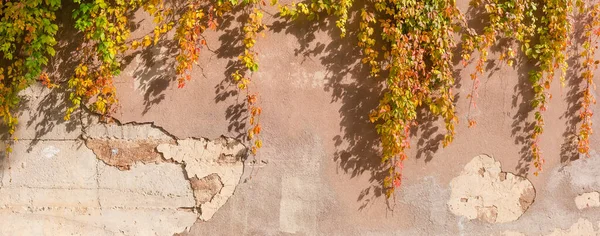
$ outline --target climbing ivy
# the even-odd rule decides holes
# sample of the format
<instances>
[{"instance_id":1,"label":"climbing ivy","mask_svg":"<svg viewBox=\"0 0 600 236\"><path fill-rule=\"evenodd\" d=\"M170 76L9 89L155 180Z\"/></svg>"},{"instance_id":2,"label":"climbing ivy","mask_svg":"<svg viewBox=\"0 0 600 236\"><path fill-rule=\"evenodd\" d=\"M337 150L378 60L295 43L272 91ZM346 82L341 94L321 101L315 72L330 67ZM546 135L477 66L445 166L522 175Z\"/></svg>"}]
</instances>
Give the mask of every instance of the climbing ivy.
<instances>
[{"instance_id":1,"label":"climbing ivy","mask_svg":"<svg viewBox=\"0 0 600 236\"><path fill-rule=\"evenodd\" d=\"M600 61L594 59L595 51L598 44L598 39L600 36L600 4L595 4L592 6L587 6L581 1L576 1L579 13L585 16L584 19L585 22L583 35L584 41L582 46L584 50L580 55L583 59L583 68L582 77L585 83L585 88L583 92L583 98L581 104L581 108L580 117L582 121L579 133L579 138L578 149L580 153L584 153L589 156L589 137L592 133L592 119L593 112L591 109L591 105L596 103L596 100L593 94L593 90L595 90L595 84L593 80L594 76L594 72L597 68Z\"/></svg>"},{"instance_id":2,"label":"climbing ivy","mask_svg":"<svg viewBox=\"0 0 600 236\"><path fill-rule=\"evenodd\" d=\"M0 51L2 55L0 63L0 115L7 126L10 134L14 133L18 120L13 115L14 110L19 101L18 93L32 84L39 78L46 79L46 75L42 76L43 66L47 65L50 56L55 56L55 51L53 47L56 43L55 36L59 28L54 22L56 18L55 13L61 6L60 0L29 0L27 1L0 1Z\"/></svg>"},{"instance_id":3,"label":"climbing ivy","mask_svg":"<svg viewBox=\"0 0 600 236\"><path fill-rule=\"evenodd\" d=\"M528 76L534 95L530 102L534 111L534 125L531 134L531 151L536 175L541 171L544 161L539 144L544 128L544 114L551 96L549 89L557 70L561 84L565 84L567 67L566 50L571 41L572 15L581 14L585 20L583 50L579 56L583 66L581 77L585 85L581 101L579 140L578 151L585 154L589 153L589 137L592 132L592 106L594 102L594 73L599 62L593 58L600 33L600 5L576 0L471 0L471 8L483 18L485 23L482 28L474 28L457 8L454 0L371 0L358 3L351 0L311 0L282 6L275 0L270 3L279 7L279 16L292 21L308 21L326 20L333 15L340 37L356 36L363 62L370 70L370 76L384 80L386 87L378 105L369 115L381 139L382 153L381 162L390 172L382 183L389 198L401 184L403 163L410 147L411 128L418 125L420 110L424 107L431 116L442 118L445 122L444 147L453 141L458 118L455 109L455 81L452 62L457 46L454 36L461 36L461 56L465 66L474 62L475 68L470 75L472 80L467 117L469 127L477 124L470 111L476 104L479 78L484 72L491 48L498 46L501 50L499 60L511 68L526 62L534 65ZM73 13L74 27L82 33L84 42L79 50L83 56L68 83L71 105L64 116L66 120L82 104L109 118L118 103L113 81L123 68L123 58L125 53L153 46L162 40L168 40L167 33L174 30L173 38L178 44L177 64L175 69L179 88L184 88L207 42L203 35L207 30L218 31L224 17L242 14L248 19L238 28L244 37L239 43L245 49L233 63L236 70L231 75L231 80L245 96L249 114L247 137L254 155L262 145L260 118L260 94L254 92L254 77L259 68L255 46L258 39L268 29L262 21L265 2L257 0L218 0L214 1L182 0L168 4L163 0L74 0L77 6ZM12 135L17 121L13 113L18 100L17 94L37 80L49 87L57 87L49 76L42 72L50 57L55 55L53 47L58 26L54 23L55 13L61 6L60 0L28 0L24 1L2 1L0 7L0 52L3 56L0 72L0 114ZM153 31L136 39L130 39L130 14L141 8L153 17L155 26ZM351 21L358 21L357 32L349 32L346 26Z\"/></svg>"},{"instance_id":4,"label":"climbing ivy","mask_svg":"<svg viewBox=\"0 0 600 236\"><path fill-rule=\"evenodd\" d=\"M363 62L371 66L371 76L378 77L382 70L386 72L386 90L378 107L371 112L370 117L380 135L383 149L382 161L389 169L389 174L383 183L388 198L401 183L402 161L406 159L405 150L410 147L410 129L418 124L417 111L422 107L428 108L431 115L443 118L446 124L446 134L443 141L444 147L453 141L454 128L458 120L455 114L452 88L454 84L451 65L452 53L456 46L452 37L458 33L462 35L462 51L463 65L468 65L474 52L478 52L475 69L470 76L473 81L471 91L467 97L470 103L467 116L469 128L477 123L471 116L471 108L476 106L477 90L479 86L478 77L484 73L490 48L494 46L501 46L503 51L498 59L510 67L515 66L518 49L535 68L529 72L529 79L534 96L531 101L535 121L531 135L532 144L530 148L536 175L541 171L544 162L539 145L539 140L544 128L543 112L548 108L547 102L551 97L549 90L556 70L560 70L560 81L564 86L567 67L566 54L572 24L573 2L569 0L532 1L528 0L471 0L472 11L482 14L487 23L479 30L470 27L462 13L458 11L453 0L424 0L420 1L370 0L356 10L359 22L358 45L362 48ZM583 45L585 51L581 56L584 60L584 71L582 75L587 85L583 95L579 144L579 152L588 154L589 146L589 136L591 132L591 104L595 102L593 95L593 74L598 62L593 60L595 38L591 32L598 33L598 16L596 12L597 4L586 8L581 0L576 2L581 9L579 13L587 16L586 41ZM296 21L302 15L309 20L318 19L322 13L338 16L336 24L341 30L341 37L346 35L345 27L352 1L340 1L313 0L280 7L281 15ZM508 44L497 43L503 38ZM375 47L381 44L381 50Z\"/></svg>"}]
</instances>

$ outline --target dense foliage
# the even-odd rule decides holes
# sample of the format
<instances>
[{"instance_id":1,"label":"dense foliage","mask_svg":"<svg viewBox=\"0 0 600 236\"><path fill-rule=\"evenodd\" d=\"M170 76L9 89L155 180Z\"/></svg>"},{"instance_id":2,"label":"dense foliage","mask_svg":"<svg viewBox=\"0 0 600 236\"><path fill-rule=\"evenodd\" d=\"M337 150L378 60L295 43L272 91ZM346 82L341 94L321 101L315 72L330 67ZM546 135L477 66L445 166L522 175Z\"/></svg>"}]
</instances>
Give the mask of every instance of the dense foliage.
<instances>
[{"instance_id":1,"label":"dense foliage","mask_svg":"<svg viewBox=\"0 0 600 236\"><path fill-rule=\"evenodd\" d=\"M55 52L53 47L56 43L55 36L59 27L54 23L55 13L61 6L60 0L31 0L29 1L2 1L0 7L0 51L2 55L0 71L0 115L12 134L18 121L12 114L14 107L19 103L18 93L27 87L40 77L44 65L46 65L50 56L54 56ZM41 77L47 79L47 75Z\"/></svg>"},{"instance_id":2,"label":"dense foliage","mask_svg":"<svg viewBox=\"0 0 600 236\"><path fill-rule=\"evenodd\" d=\"M591 104L595 103L593 77L598 61L594 59L597 38L600 34L600 6L578 0L473 0L471 8L487 22L482 29L472 29L464 15L457 8L454 0L370 0L358 3L353 0L310 0L283 6L272 0L271 5L279 5L280 16L294 21L323 19L328 15L333 15L341 37L347 36L347 21L358 21L359 27L356 33L364 64L369 66L372 77L385 77L386 90L378 106L369 116L381 137L383 165L389 169L389 175L383 182L388 198L401 183L402 162L407 158L406 151L410 146L410 129L418 124L418 111L424 107L433 116L442 118L445 122L446 134L443 140L444 147L453 141L457 119L454 98L453 53L457 47L454 37L461 35L462 60L465 66L475 57L475 71L470 75L473 81L469 107L475 106L479 81L488 60L490 48L500 46L503 51L500 58L509 67L517 66L516 61L527 61L535 66L528 74L534 95L531 102L534 113L535 125L531 134L531 152L537 176L544 162L539 145L539 139L544 129L544 112L551 97L549 89L557 70L563 85L567 68L566 50L570 42L574 14L582 15L585 22L583 50L579 56L583 66L582 76L585 86L581 101L579 141L578 152L588 154L592 117ZM254 46L259 35L266 29L261 8L266 3L256 0L219 0L212 2L193 0L180 0L181 4L170 5L161 0L74 0L78 7L73 13L74 25L84 36L81 59L68 83L72 105L67 111L65 119L83 103L96 112L109 116L114 111L117 100L113 81L123 66L123 57L126 52L153 45L168 37L162 37L172 30L179 47L176 70L178 87L182 89L191 78L190 72L206 42L202 34L208 29L218 30L223 17L228 15L245 14L248 20L240 26L244 36L241 42L245 49L236 62L238 69L230 77L246 96L249 115L248 139L252 144L252 153L262 146L260 119L259 95L251 91L253 74L259 67ZM55 22L55 12L61 8L61 0L1 1L0 46L2 62L0 69L0 112L12 135L17 122L12 113L18 101L18 93L39 79L50 88L56 86L42 68L54 54L55 37L58 27ZM141 8L154 17L155 29L140 39L130 39L129 15ZM468 126L477 124L468 111Z\"/></svg>"}]
</instances>

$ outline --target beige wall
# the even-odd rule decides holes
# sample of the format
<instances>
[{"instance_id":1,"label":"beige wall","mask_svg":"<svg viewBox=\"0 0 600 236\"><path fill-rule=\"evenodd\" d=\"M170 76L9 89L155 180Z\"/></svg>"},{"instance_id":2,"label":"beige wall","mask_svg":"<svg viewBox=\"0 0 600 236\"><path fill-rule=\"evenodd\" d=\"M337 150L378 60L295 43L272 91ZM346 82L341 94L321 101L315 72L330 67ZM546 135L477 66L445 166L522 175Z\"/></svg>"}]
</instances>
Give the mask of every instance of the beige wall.
<instances>
[{"instance_id":1,"label":"beige wall","mask_svg":"<svg viewBox=\"0 0 600 236\"><path fill-rule=\"evenodd\" d=\"M230 200L211 221L196 224L190 234L275 234L294 233L311 235L318 234L468 234L475 235L513 230L531 234L549 233L556 227L566 228L582 217L595 223L600 219L594 210L579 211L575 206L574 197L584 192L597 191L596 154L597 136L591 137L592 159L571 160L577 159L571 144L578 118L577 94L581 92L576 67L569 70L565 88L555 81L552 86L553 97L546 115L546 127L541 143L546 160L545 171L538 177L532 176L528 134L532 119L529 101L532 95L526 75L531 68L523 63L511 69L495 60L498 54L492 54L488 71L482 76L477 107L471 111L479 124L474 128L467 128L466 115L468 104L466 97L472 85L468 75L474 70L473 65L466 66L456 65L456 103L460 121L454 143L445 149L438 143L444 127L438 121L422 120L416 132L405 168L403 186L390 201L394 211L389 210L380 189L380 181L385 174L379 167L379 143L373 125L368 122L368 112L376 106L382 89L381 80L367 77L368 73L359 63L359 52L353 35L339 40L337 30L326 20L321 23L295 23L291 25L266 13L265 21L271 30L257 44L260 68L253 78L255 82L251 89L258 92L264 113L261 117L264 145L257 157L259 164L246 167L248 181L240 185ZM152 121L179 138L198 137L238 136L244 129L237 130L246 115L237 105L243 100L228 83L227 66L242 49L233 39L241 35L233 20L225 32L207 32L208 50L204 50L200 65L194 69L194 79L182 90L155 74L148 75L136 69L119 84L122 108L118 118L123 121ZM450 181L460 174L466 164L481 153L492 156L502 164L502 170L526 177L536 189L535 201L520 219L511 223L491 224L457 217L448 210L447 204L451 194ZM148 101L162 98L160 102L147 107ZM580 165L582 169L568 169L572 165ZM459 1L463 11L468 5ZM135 63L128 68L141 68ZM155 53L153 61L161 57Z\"/></svg>"},{"instance_id":2,"label":"beige wall","mask_svg":"<svg viewBox=\"0 0 600 236\"><path fill-rule=\"evenodd\" d=\"M566 87L561 87L557 79L552 86L553 97L545 114L546 126L541 143L546 163L539 177L532 176L528 134L532 118L529 101L532 95L526 74L531 67L523 64L510 68L495 61L498 53L492 54L489 69L481 78L477 107L471 111L478 123L475 128L467 128L466 113L469 103L466 97L472 85L469 75L474 69L472 64L464 68L456 62L456 106L460 121L454 143L443 149L439 143L444 127L439 121L422 118L414 133L408 159L405 163L403 186L387 202L380 188L385 171L379 168L379 141L373 125L368 120L368 112L377 106L383 86L381 79L368 77L368 70L360 65L360 56L354 35L350 34L344 39L338 39L339 31L327 20L316 23L289 23L265 13L265 22L271 29L256 44L260 69L253 77L252 90L260 94L263 147L257 156L246 160L242 177L232 196L207 222L197 220L187 235L478 235L511 233L531 235L578 232L558 230L573 227L590 233L599 230L600 213L593 208L582 208L600 201L593 192L600 191L600 157L596 151L599 141L595 134L591 140L591 158L580 158L573 153L572 140L578 121L577 96L581 91L576 66L568 71ZM244 17L226 19L224 31L206 33L208 45L193 72L193 79L181 90L174 81L173 60L167 59L176 53L174 43L166 43L128 56L129 63L117 82L120 105L116 118L122 123L152 122L176 139L197 138L215 139L221 136L242 138L247 127L244 98L229 81L230 63L241 53L239 21ZM141 22L133 38L153 29L141 13L135 16ZM589 191L591 200L578 199L579 209L574 198ZM466 10L467 2L459 1L460 9ZM37 130L36 126L23 126L25 130ZM274 8L267 8L267 13L276 14Z\"/></svg>"}]
</instances>

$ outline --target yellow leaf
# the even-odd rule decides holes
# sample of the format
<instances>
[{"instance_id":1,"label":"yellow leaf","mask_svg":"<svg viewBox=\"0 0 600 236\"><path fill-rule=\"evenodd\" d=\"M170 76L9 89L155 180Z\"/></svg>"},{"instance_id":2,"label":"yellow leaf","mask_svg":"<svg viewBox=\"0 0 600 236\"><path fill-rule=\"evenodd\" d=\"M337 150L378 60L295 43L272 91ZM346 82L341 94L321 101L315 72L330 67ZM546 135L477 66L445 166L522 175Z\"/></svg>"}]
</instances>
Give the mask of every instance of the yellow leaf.
<instances>
[{"instance_id":1,"label":"yellow leaf","mask_svg":"<svg viewBox=\"0 0 600 236\"><path fill-rule=\"evenodd\" d=\"M142 43L144 47L147 47L151 45L152 43L152 41L149 36L145 36Z\"/></svg>"}]
</instances>

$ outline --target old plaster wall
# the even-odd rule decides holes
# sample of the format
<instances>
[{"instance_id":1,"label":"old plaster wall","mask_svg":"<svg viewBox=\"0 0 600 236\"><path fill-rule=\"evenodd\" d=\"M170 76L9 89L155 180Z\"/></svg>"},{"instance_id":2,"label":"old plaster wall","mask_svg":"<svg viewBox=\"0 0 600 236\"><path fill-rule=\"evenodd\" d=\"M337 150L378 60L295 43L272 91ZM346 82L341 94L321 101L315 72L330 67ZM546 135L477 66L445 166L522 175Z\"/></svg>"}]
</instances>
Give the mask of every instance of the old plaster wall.
<instances>
[{"instance_id":1,"label":"old plaster wall","mask_svg":"<svg viewBox=\"0 0 600 236\"><path fill-rule=\"evenodd\" d=\"M189 83L181 90L176 85L171 57L177 52L174 43L168 42L128 55L125 71L116 81L121 106L115 115L118 123L102 124L85 110L69 123L62 120L65 93L51 94L39 87L25 91L17 134L22 140L12 144L15 151L3 157L0 196L0 234L53 234L66 232L80 234L171 235L175 233L187 235L596 235L600 230L600 158L597 135L591 138L591 158L581 157L574 152L574 133L577 126L577 96L581 91L577 64L569 70L565 88L556 81L551 89L554 95L546 114L546 128L541 144L547 161L540 176L532 176L527 135L532 119L528 102L532 95L526 75L530 67L524 62L513 68L493 62L482 77L477 107L472 111L479 125L467 129L466 114L472 65L463 68L456 60L456 105L460 119L455 140L448 148L442 148L440 143L443 127L439 121L424 118L415 130L409 157L405 164L403 184L393 199L386 200L380 188L385 172L379 166L379 142L374 127L368 120L368 112L377 105L383 82L367 77L368 73L361 65L354 34L341 39L331 21L289 24L274 16L276 9L267 7L264 21L269 27L266 37L258 39L260 69L253 77L252 89L260 94L263 147L256 157L246 155L243 140L246 127L245 95L238 93L227 77L235 70L231 63L243 49L239 43L242 34L237 27L245 16L228 18L222 25L224 32L206 32L207 45ZM135 38L153 29L144 13L137 13ZM58 51L65 59L74 48L64 43ZM54 63L68 68L69 59ZM461 9L467 11L467 2L458 1ZM60 68L55 74L66 76ZM594 129L600 120L595 117Z\"/></svg>"}]
</instances>

